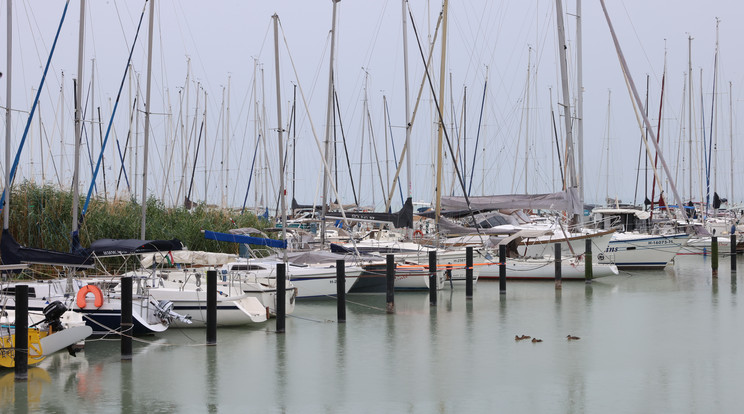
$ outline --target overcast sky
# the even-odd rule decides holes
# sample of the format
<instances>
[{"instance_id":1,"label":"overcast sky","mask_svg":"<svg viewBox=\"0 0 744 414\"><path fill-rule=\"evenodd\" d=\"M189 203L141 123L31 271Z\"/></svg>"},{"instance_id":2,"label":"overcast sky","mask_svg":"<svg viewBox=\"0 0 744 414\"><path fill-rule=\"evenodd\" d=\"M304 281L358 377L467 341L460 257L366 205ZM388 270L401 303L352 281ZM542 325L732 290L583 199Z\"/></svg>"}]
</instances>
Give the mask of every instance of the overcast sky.
<instances>
[{"instance_id":1,"label":"overcast sky","mask_svg":"<svg viewBox=\"0 0 744 414\"><path fill-rule=\"evenodd\" d=\"M325 138L332 1L188 1L156 0L153 44L152 103L148 192L172 206L190 191L192 200L241 207L250 181L247 206L263 202L274 208L278 186L277 121L272 14L279 15L282 121L287 124L297 84L297 130L284 136L296 140L296 152L289 141L288 195L292 196L292 152L296 153L296 193L299 203L319 202L321 193L321 156L315 141ZM551 107L561 142L564 135L554 0L502 1L452 1L449 7L444 118L453 147L467 167L466 178L471 195L558 191L560 182ZM638 89L645 99L648 74L649 117L653 126L658 124L662 78L666 56L666 76L660 141L682 198L700 200L704 185L703 134L715 141L710 182L722 197L731 197L731 175L739 181L743 167L730 165L732 138L735 156L741 154L736 116L731 124L730 105L738 113L743 82L740 59L742 6L735 2L608 1L609 12ZM401 1L343 1L337 4L338 24L334 71L340 116L336 117L339 194L345 204L355 199L342 141L345 135L353 181L361 204L382 208L405 137L404 93ZM651 173L645 172L645 158L638 170L641 135L605 19L598 1L583 1L584 159L586 201L601 203L607 196L631 203L651 196ZM67 187L71 185L74 133L73 78L77 78L79 2L71 0L21 161L18 177ZM101 110L100 130L105 135L145 1L87 1L83 78L86 120L91 121L91 102ZM16 153L65 4L61 1L13 1L12 156ZM107 192L113 196L129 131L130 107L139 77L141 95L138 110L143 111L146 74L148 5L131 61L135 79L132 95L126 81L104 155ZM412 130L413 200L433 202L436 115L427 81ZM425 55L443 5L436 1L413 1L409 4ZM132 192L141 193L144 118L140 116L138 134L132 121L131 146L125 165ZM576 96L576 3L564 0L572 111ZM101 144L98 124L87 124L82 161L81 192L86 193ZM424 73L419 43L408 19L409 94L413 108ZM693 154L690 160L687 100L688 36L692 36L693 98ZM447 194L461 195L448 153L442 186ZM429 73L439 94L440 33ZM716 18L720 18L718 79L715 100L713 94L716 41ZM0 83L0 103L6 107L6 75ZM0 18L7 30L7 3L3 3ZM263 136L250 178L258 134ZM97 192L103 194L103 171L97 179ZM400 192L395 190L393 209L401 205ZM405 196L406 168L402 168L402 192ZM0 44L6 45L6 30L0 30ZM744 190L735 189L734 200L741 200ZM365 88L370 120L364 112ZM201 146L194 166L200 129ZM229 133L224 132L230 106ZM118 195L126 187L122 174ZM384 99L389 109L389 123L384 111ZM4 56L1 72L9 70Z\"/></svg>"}]
</instances>

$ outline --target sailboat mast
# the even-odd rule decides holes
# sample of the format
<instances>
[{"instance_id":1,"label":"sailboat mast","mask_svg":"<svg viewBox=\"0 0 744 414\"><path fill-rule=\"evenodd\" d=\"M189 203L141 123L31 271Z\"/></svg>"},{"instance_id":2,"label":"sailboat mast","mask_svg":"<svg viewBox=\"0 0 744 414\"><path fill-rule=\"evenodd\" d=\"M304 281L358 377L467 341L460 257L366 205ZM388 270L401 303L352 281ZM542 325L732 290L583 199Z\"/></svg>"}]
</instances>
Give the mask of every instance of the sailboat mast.
<instances>
[{"instance_id":1,"label":"sailboat mast","mask_svg":"<svg viewBox=\"0 0 744 414\"><path fill-rule=\"evenodd\" d=\"M611 125L610 127L611 119L611 90L608 90L608 95L607 118L607 146L606 151L607 173L605 178L606 184L606 200L608 200L610 195L609 190L610 152L610 139Z\"/></svg>"},{"instance_id":2,"label":"sailboat mast","mask_svg":"<svg viewBox=\"0 0 744 414\"><path fill-rule=\"evenodd\" d=\"M129 100L128 105L129 113L128 124L128 128L129 134L131 134L133 125L133 115L135 111L132 93L132 82L133 74L131 66L128 72L128 96ZM133 139L127 139L127 147L125 147L126 153L128 157L128 160L130 175L133 171L132 166L133 151L132 146ZM169 152L167 142L165 152L167 155ZM134 172L134 177L136 177L136 172Z\"/></svg>"},{"instance_id":3,"label":"sailboat mast","mask_svg":"<svg viewBox=\"0 0 744 414\"><path fill-rule=\"evenodd\" d=\"M226 134L226 143L227 153L225 154L225 158L229 158L229 152L231 136L230 121L230 108L231 86L231 75L228 75L227 97L226 110L226 120L225 124ZM223 198L223 208L226 207L227 201L227 186L230 181L229 175L230 167L229 169L230 164L228 163L225 172L224 190L225 194ZM225 159L223 159L223 163L225 163Z\"/></svg>"},{"instance_id":4,"label":"sailboat mast","mask_svg":"<svg viewBox=\"0 0 744 414\"><path fill-rule=\"evenodd\" d=\"M638 107L642 107L640 97L634 82L630 74L628 66L619 44L617 37L608 14L604 0L600 0L601 5L619 58L622 69L630 86L633 97ZM659 146L655 139L654 133L648 118L644 113L643 120L645 125L651 136L651 140L654 146L665 173L668 178L670 188L677 203L681 207L683 203L679 195L673 180L673 176L670 171Z\"/></svg>"},{"instance_id":5,"label":"sailboat mast","mask_svg":"<svg viewBox=\"0 0 744 414\"><path fill-rule=\"evenodd\" d=\"M581 18L582 12L581 0L576 0L576 37L577 93L577 138L578 154L577 181L579 189L579 195L581 204L583 208L585 198L584 173L584 157L583 128L583 63L582 30L582 22Z\"/></svg>"},{"instance_id":6,"label":"sailboat mast","mask_svg":"<svg viewBox=\"0 0 744 414\"><path fill-rule=\"evenodd\" d=\"M208 173L209 169L208 165L207 148L208 132L207 128L208 122L207 112L208 106L207 104L208 100L208 92L204 89L204 110L203 114L204 134L204 143L203 147L204 157L204 202L206 204L208 200L207 196L208 190Z\"/></svg>"},{"instance_id":7,"label":"sailboat mast","mask_svg":"<svg viewBox=\"0 0 744 414\"><path fill-rule=\"evenodd\" d=\"M570 109L570 97L568 85L568 74L566 50L565 29L563 15L563 11L562 0L556 0L557 25L558 35L558 42L563 100L564 117L566 132L567 171L566 178L566 190L577 186L576 177L576 167L574 161L575 154L574 150ZM576 214L573 219L577 221L578 217Z\"/></svg>"},{"instance_id":8,"label":"sailboat mast","mask_svg":"<svg viewBox=\"0 0 744 414\"><path fill-rule=\"evenodd\" d=\"M731 176L730 178L731 192L729 196L730 205L734 203L734 162L733 131L733 117L732 88L732 83L730 80L729 85L729 109L730 115L729 119L730 141L730 172Z\"/></svg>"},{"instance_id":9,"label":"sailboat mast","mask_svg":"<svg viewBox=\"0 0 744 414\"><path fill-rule=\"evenodd\" d=\"M276 101L277 108L278 142L279 170L279 187L281 204L282 224L282 240L286 240L286 202L284 178L285 171L284 154L283 132L281 106L280 74L279 63L279 52L278 47L279 43L278 30L278 15L274 14L272 17L274 21L274 35L275 57L276 92L277 96ZM285 263L287 260L287 250L283 249Z\"/></svg>"},{"instance_id":10,"label":"sailboat mast","mask_svg":"<svg viewBox=\"0 0 744 414\"><path fill-rule=\"evenodd\" d=\"M334 86L333 65L335 50L335 35L336 23L337 3L341 0L332 0L333 5L332 12L331 44L330 51L329 78L328 92L326 125L324 149L324 154L325 162L330 165L330 139L333 110L333 92ZM326 227L326 217L328 206L328 183L330 171L324 171L323 178L322 210L321 223L321 245L325 245Z\"/></svg>"},{"instance_id":11,"label":"sailboat mast","mask_svg":"<svg viewBox=\"0 0 744 414\"><path fill-rule=\"evenodd\" d=\"M438 232L441 209L442 183L443 140L443 135L444 121L440 118L437 137L437 156L436 160L437 164L435 193L436 197L435 204L435 225ZM442 15L442 30L441 51L439 100L439 108L443 108L444 103L446 66L446 57L448 1L444 0Z\"/></svg>"},{"instance_id":12,"label":"sailboat mast","mask_svg":"<svg viewBox=\"0 0 744 414\"><path fill-rule=\"evenodd\" d=\"M688 83L689 81L688 90L689 90L688 97L688 132L689 136L688 147L689 156L688 160L689 166L689 194L691 201L693 196L693 181L692 158L693 154L692 147L693 136L692 123L693 116L692 107L692 97L693 93L692 86L692 75L691 52L692 37L688 35Z\"/></svg>"},{"instance_id":13,"label":"sailboat mast","mask_svg":"<svg viewBox=\"0 0 744 414\"><path fill-rule=\"evenodd\" d=\"M524 194L528 194L528 187L529 141L529 101L530 95L530 77L531 55L532 50L531 45L528 49L527 81L526 88L525 111L525 151L524 174Z\"/></svg>"},{"instance_id":14,"label":"sailboat mast","mask_svg":"<svg viewBox=\"0 0 744 414\"><path fill-rule=\"evenodd\" d=\"M405 109L405 119L406 131L405 146L410 152L410 136L411 132L409 87L408 66L407 28L406 4L408 0L402 0L402 17L403 39L403 54L404 76ZM412 198L412 175L411 156L409 152L406 157L407 181L407 197Z\"/></svg>"},{"instance_id":15,"label":"sailboat mast","mask_svg":"<svg viewBox=\"0 0 744 414\"><path fill-rule=\"evenodd\" d=\"M95 136L96 126L95 95L95 57L91 61L91 72L90 95L90 100L91 104L90 109L90 120L91 133L89 142L90 148L92 153L95 153L95 142L96 144ZM95 187L96 191L97 193L97 187Z\"/></svg>"},{"instance_id":16,"label":"sailboat mast","mask_svg":"<svg viewBox=\"0 0 744 414\"><path fill-rule=\"evenodd\" d=\"M665 85L667 62L667 56L665 51L663 76L662 74L661 91L659 113L657 127L657 133L656 142L658 143L660 138L663 116L663 109ZM657 183L656 176L657 178L657 170L658 152L655 154L653 167L654 171L654 176L652 181L651 200L651 205L650 217L653 218L653 212L655 200L655 191ZM659 180L660 197L661 199L663 190L661 181ZM680 208L684 208L681 205Z\"/></svg>"},{"instance_id":17,"label":"sailboat mast","mask_svg":"<svg viewBox=\"0 0 744 414\"><path fill-rule=\"evenodd\" d=\"M718 79L719 71L718 66L719 44L719 29L720 19L716 18L716 45L715 49L713 94L712 98L714 102L712 108L711 133L713 145L713 161L712 165L713 173L713 186L714 194L717 194L717 176L718 154L718 147L717 143L718 139L718 101L715 96L718 92ZM717 213L718 208L715 209Z\"/></svg>"},{"instance_id":18,"label":"sailboat mast","mask_svg":"<svg viewBox=\"0 0 744 414\"><path fill-rule=\"evenodd\" d=\"M226 154L226 124L227 123L223 124L221 146L220 176L220 206L223 210L225 207L225 191L224 170ZM223 85L222 92L222 102L220 112L221 116L225 116L224 107L225 109L225 88Z\"/></svg>"},{"instance_id":19,"label":"sailboat mast","mask_svg":"<svg viewBox=\"0 0 744 414\"><path fill-rule=\"evenodd\" d=\"M79 229L78 221L79 201L79 171L80 149L82 122L81 118L82 114L81 104L82 100L82 91L84 39L85 17L85 0L81 0L80 7L79 40L78 48L77 77L77 81L75 87L75 134L73 175L72 186L72 238L73 248Z\"/></svg>"},{"instance_id":20,"label":"sailboat mast","mask_svg":"<svg viewBox=\"0 0 744 414\"><path fill-rule=\"evenodd\" d=\"M296 83L293 87L293 100L292 133L292 158L293 162L292 169L292 197L295 201L296 193L296 119L297 115L296 108L296 95L297 87Z\"/></svg>"},{"instance_id":21,"label":"sailboat mast","mask_svg":"<svg viewBox=\"0 0 744 414\"><path fill-rule=\"evenodd\" d=\"M58 178L61 182L65 182L64 172L65 168L65 153L64 149L65 147L64 143L65 131L65 123L64 121L66 117L65 110L64 112L65 106L64 90L65 85L64 80L64 70L61 73L60 97L62 104L60 110L61 115L60 120L60 163L59 174ZM39 105L39 108L40 138L42 134L41 119L41 110ZM42 164L43 167L43 161Z\"/></svg>"},{"instance_id":22,"label":"sailboat mast","mask_svg":"<svg viewBox=\"0 0 744 414\"><path fill-rule=\"evenodd\" d=\"M151 80L152 58L153 27L154 25L154 4L155 0L150 0L149 20L148 25L148 52L146 90L145 117L144 122L143 164L142 173L142 201L141 205L142 209L141 218L141 240L145 240L146 230L147 193L148 152L148 148L150 127L151 101Z\"/></svg>"},{"instance_id":23,"label":"sailboat mast","mask_svg":"<svg viewBox=\"0 0 744 414\"><path fill-rule=\"evenodd\" d=\"M6 36L7 45L6 50L7 68L5 76L6 78L6 126L5 155L5 187L6 191L4 204L1 206L3 209L3 230L9 230L9 217L10 191L11 159L10 154L11 150L10 146L11 128L11 96L12 48L12 0L7 0L7 38Z\"/></svg>"}]
</instances>

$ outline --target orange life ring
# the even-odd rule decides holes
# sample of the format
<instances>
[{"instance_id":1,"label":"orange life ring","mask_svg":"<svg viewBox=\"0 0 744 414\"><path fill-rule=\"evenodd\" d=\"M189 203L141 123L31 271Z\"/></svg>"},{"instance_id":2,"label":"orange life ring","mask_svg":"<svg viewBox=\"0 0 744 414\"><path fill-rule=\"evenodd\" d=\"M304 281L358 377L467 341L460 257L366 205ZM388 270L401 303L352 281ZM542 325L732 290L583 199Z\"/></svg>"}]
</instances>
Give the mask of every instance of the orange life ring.
<instances>
[{"instance_id":1,"label":"orange life ring","mask_svg":"<svg viewBox=\"0 0 744 414\"><path fill-rule=\"evenodd\" d=\"M94 297L94 306L99 309L103 304L104 299L102 292L100 288L91 284L89 284L79 289L77 296L77 306L82 309L86 307L86 298L88 293L93 293Z\"/></svg>"},{"instance_id":2,"label":"orange life ring","mask_svg":"<svg viewBox=\"0 0 744 414\"><path fill-rule=\"evenodd\" d=\"M415 239L419 239L423 238L423 232L420 230L415 230L413 233L413 238Z\"/></svg>"}]
</instances>

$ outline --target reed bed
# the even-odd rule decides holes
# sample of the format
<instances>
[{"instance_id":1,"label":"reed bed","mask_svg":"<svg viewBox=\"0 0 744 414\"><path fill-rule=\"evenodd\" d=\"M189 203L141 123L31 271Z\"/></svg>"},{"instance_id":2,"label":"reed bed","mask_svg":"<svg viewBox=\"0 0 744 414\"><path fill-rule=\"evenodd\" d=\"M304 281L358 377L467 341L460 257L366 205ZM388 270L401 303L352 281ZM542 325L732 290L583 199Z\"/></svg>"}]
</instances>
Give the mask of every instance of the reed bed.
<instances>
[{"instance_id":1,"label":"reed bed","mask_svg":"<svg viewBox=\"0 0 744 414\"><path fill-rule=\"evenodd\" d=\"M25 181L11 189L9 230L21 245L59 251L69 251L72 225L72 193L56 187ZM188 249L227 253L238 253L238 245L231 243L224 243L204 239L201 229L225 232L232 228L249 227L263 229L270 226L269 222L248 212L243 214L238 210L214 208L204 204L195 204L190 210L183 207L168 208L154 197L147 200L146 239L179 239ZM106 200L102 197L93 197L83 220L79 220L80 240L83 247L89 246L92 241L103 238L122 239L140 238L141 218L141 204L132 198L128 200ZM81 197L79 206L82 211L85 198Z\"/></svg>"}]
</instances>

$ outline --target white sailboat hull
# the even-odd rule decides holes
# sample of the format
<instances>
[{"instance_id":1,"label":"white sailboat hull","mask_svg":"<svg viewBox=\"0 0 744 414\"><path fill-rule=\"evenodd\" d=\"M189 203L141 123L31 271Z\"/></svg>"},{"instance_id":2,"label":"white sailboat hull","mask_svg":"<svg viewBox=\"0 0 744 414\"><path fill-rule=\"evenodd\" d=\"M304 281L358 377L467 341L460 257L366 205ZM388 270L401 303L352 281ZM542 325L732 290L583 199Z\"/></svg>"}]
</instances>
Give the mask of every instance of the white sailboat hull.
<instances>
[{"instance_id":1,"label":"white sailboat hull","mask_svg":"<svg viewBox=\"0 0 744 414\"><path fill-rule=\"evenodd\" d=\"M555 280L555 261L551 259L507 259L506 264L506 278L514 280ZM561 261L561 280L585 280L585 262L571 259ZM602 264L592 263L592 277L595 278L609 276L618 274L618 270L616 266L611 264ZM481 266L479 278L484 279L500 279L500 273L499 264L494 263L493 265Z\"/></svg>"},{"instance_id":2,"label":"white sailboat hull","mask_svg":"<svg viewBox=\"0 0 744 414\"><path fill-rule=\"evenodd\" d=\"M599 263L616 265L621 269L658 269L663 268L670 263L676 255L688 241L690 236L684 233L680 233L669 235L652 235L619 233L610 242L606 251L598 256Z\"/></svg>"}]
</instances>

